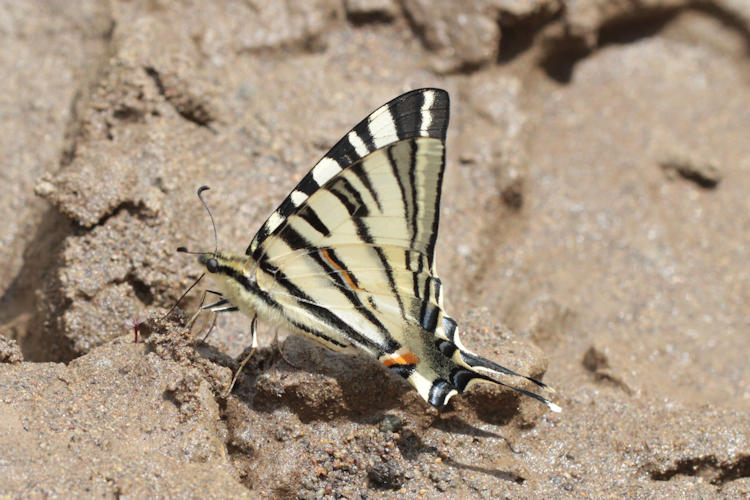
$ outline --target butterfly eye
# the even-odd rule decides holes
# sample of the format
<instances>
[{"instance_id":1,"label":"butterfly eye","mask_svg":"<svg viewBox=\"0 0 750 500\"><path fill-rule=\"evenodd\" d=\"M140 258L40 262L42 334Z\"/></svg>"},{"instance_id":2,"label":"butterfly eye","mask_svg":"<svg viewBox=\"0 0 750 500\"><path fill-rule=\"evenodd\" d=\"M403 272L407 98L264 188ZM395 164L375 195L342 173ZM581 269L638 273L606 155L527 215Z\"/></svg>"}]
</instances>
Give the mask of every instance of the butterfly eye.
<instances>
[{"instance_id":1,"label":"butterfly eye","mask_svg":"<svg viewBox=\"0 0 750 500\"><path fill-rule=\"evenodd\" d=\"M207 260L206 265L207 270L211 273L216 273L218 270L219 266L218 262L215 258L211 258Z\"/></svg>"}]
</instances>

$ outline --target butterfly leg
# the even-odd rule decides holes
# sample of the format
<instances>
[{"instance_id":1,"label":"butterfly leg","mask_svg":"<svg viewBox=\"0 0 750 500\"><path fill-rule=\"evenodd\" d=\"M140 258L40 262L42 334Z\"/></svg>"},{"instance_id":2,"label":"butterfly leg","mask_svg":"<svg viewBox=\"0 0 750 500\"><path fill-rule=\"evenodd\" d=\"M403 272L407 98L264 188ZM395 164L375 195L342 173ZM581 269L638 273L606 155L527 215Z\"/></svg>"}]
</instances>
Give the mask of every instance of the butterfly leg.
<instances>
[{"instance_id":1,"label":"butterfly leg","mask_svg":"<svg viewBox=\"0 0 750 500\"><path fill-rule=\"evenodd\" d=\"M215 314L214 313L213 318L211 324L206 333L201 340L201 344L205 344L209 336L212 332L216 325L217 319L217 315Z\"/></svg>"},{"instance_id":2,"label":"butterfly leg","mask_svg":"<svg viewBox=\"0 0 750 500\"><path fill-rule=\"evenodd\" d=\"M205 289L201 296L201 301L200 299L199 305L196 311L191 317L186 324L186 327L189 331L190 329L200 313L203 309L203 304L205 300L207 292Z\"/></svg>"},{"instance_id":3,"label":"butterfly leg","mask_svg":"<svg viewBox=\"0 0 750 500\"><path fill-rule=\"evenodd\" d=\"M296 365L287 359L284 353L283 345L279 343L278 338L278 330L275 335L274 340L273 346L278 352L282 360L292 367L298 370L302 368Z\"/></svg>"},{"instance_id":4,"label":"butterfly leg","mask_svg":"<svg viewBox=\"0 0 750 500\"><path fill-rule=\"evenodd\" d=\"M233 312L238 310L238 308L234 306L226 299L224 299L222 293L209 289L203 292L204 294L196 316L200 311L207 310L214 313L227 312ZM203 306L203 300L208 292L220 297L220 300L212 304ZM212 322L206 333L200 341L204 344L216 325L217 317L215 313L213 316Z\"/></svg>"},{"instance_id":5,"label":"butterfly leg","mask_svg":"<svg viewBox=\"0 0 750 500\"><path fill-rule=\"evenodd\" d=\"M253 319L251 323L251 333L252 339L250 352L248 354L243 360L240 365L238 369L235 373L231 382L229 386L223 395L223 397L227 397L231 392L234 386L239 375L250 358L253 354L257 347L257 332L256 328L257 322L257 314Z\"/></svg>"},{"instance_id":6,"label":"butterfly leg","mask_svg":"<svg viewBox=\"0 0 750 500\"><path fill-rule=\"evenodd\" d=\"M217 294L219 293L211 290L204 290L198 307L196 311L187 323L186 326L189 331L192 326L199 315L202 311L207 309L211 311L216 311L213 309L209 309L216 304L214 304L207 306L202 306L208 293L212 293ZM206 340L210 334L213 330L216 324L216 315L214 315L211 323L206 333L201 340L201 343L205 343ZM223 302L227 302L225 299Z\"/></svg>"}]
</instances>

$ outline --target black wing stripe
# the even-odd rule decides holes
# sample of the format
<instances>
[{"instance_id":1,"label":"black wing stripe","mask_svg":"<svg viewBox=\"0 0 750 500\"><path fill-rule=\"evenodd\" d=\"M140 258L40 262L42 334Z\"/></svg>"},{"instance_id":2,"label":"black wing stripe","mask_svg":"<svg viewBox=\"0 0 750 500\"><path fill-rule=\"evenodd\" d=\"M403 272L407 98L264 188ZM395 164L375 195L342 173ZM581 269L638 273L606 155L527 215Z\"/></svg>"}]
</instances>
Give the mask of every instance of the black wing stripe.
<instances>
[{"instance_id":1,"label":"black wing stripe","mask_svg":"<svg viewBox=\"0 0 750 500\"><path fill-rule=\"evenodd\" d=\"M287 321L288 321L296 328L306 333L311 335L322 339L328 342L341 348L345 348L350 345L338 341L330 337L319 331L312 328L308 325L298 322L286 317Z\"/></svg>"},{"instance_id":2,"label":"black wing stripe","mask_svg":"<svg viewBox=\"0 0 750 500\"><path fill-rule=\"evenodd\" d=\"M458 348L453 342L446 340L436 340L436 346L441 353L447 358L451 358L455 352Z\"/></svg>"},{"instance_id":3,"label":"black wing stripe","mask_svg":"<svg viewBox=\"0 0 750 500\"><path fill-rule=\"evenodd\" d=\"M295 189L296 190L304 193L309 196L315 192L320 186L314 178L312 171L309 171Z\"/></svg>"},{"instance_id":4,"label":"black wing stripe","mask_svg":"<svg viewBox=\"0 0 750 500\"><path fill-rule=\"evenodd\" d=\"M443 330L447 339L453 342L455 338L455 334L457 327L457 322L443 313L443 323L442 321Z\"/></svg>"},{"instance_id":5,"label":"black wing stripe","mask_svg":"<svg viewBox=\"0 0 750 500\"><path fill-rule=\"evenodd\" d=\"M399 375L405 379L412 375L416 368L416 364L395 364L389 367L392 373Z\"/></svg>"},{"instance_id":6,"label":"black wing stripe","mask_svg":"<svg viewBox=\"0 0 750 500\"><path fill-rule=\"evenodd\" d=\"M388 106L391 113L395 118L397 134L398 138L405 138L410 136L420 129L421 117L421 113L415 110L421 109L424 103L424 94L421 93L410 98L399 99L392 101Z\"/></svg>"},{"instance_id":7,"label":"black wing stripe","mask_svg":"<svg viewBox=\"0 0 750 500\"><path fill-rule=\"evenodd\" d=\"M423 261L420 255L417 268L413 272L413 293L415 297L420 297L419 278L422 273L423 269Z\"/></svg>"},{"instance_id":8,"label":"black wing stripe","mask_svg":"<svg viewBox=\"0 0 750 500\"><path fill-rule=\"evenodd\" d=\"M257 283L250 280L243 274L230 267L225 266L221 266L217 272L221 272L230 276L242 285L246 291L261 299L269 307L279 311L294 327L311 335L322 339L330 343L339 347L344 348L349 344L342 343L308 326L295 321L284 314L284 308L277 302L266 292L258 287Z\"/></svg>"},{"instance_id":9,"label":"black wing stripe","mask_svg":"<svg viewBox=\"0 0 750 500\"><path fill-rule=\"evenodd\" d=\"M438 233L439 223L439 208L441 199L442 185L444 170L442 167L438 173L435 192L436 196L433 205L433 210L434 214L431 228L430 229L429 242L426 248L426 252L428 256L430 269L432 270L433 274L436 274L436 270L434 264L434 251ZM443 148L442 153L441 165L445 165L445 148Z\"/></svg>"},{"instance_id":10,"label":"black wing stripe","mask_svg":"<svg viewBox=\"0 0 750 500\"><path fill-rule=\"evenodd\" d=\"M365 156L358 153L351 141L352 133L358 138L355 131L353 130L339 141L329 152L327 156L333 159L343 166L347 167Z\"/></svg>"},{"instance_id":11,"label":"black wing stripe","mask_svg":"<svg viewBox=\"0 0 750 500\"><path fill-rule=\"evenodd\" d=\"M334 186L326 190L334 195L343 204L347 211L350 216L355 214L359 206L354 202L350 198L347 194L341 191Z\"/></svg>"},{"instance_id":12,"label":"black wing stripe","mask_svg":"<svg viewBox=\"0 0 750 500\"><path fill-rule=\"evenodd\" d=\"M330 236L330 231L326 225L321 221L317 214L313 209L309 207L305 207L298 215L304 220L313 228L318 232L324 236Z\"/></svg>"},{"instance_id":13,"label":"black wing stripe","mask_svg":"<svg viewBox=\"0 0 750 500\"><path fill-rule=\"evenodd\" d=\"M434 380L429 391L428 402L437 408L442 408L445 404L447 398L450 391L455 389L452 384L443 379L437 378L439 379Z\"/></svg>"},{"instance_id":14,"label":"black wing stripe","mask_svg":"<svg viewBox=\"0 0 750 500\"><path fill-rule=\"evenodd\" d=\"M393 147L387 147L387 155L389 162L394 178L395 178L399 188L401 196L401 200L404 207L405 213L408 217L409 205L406 194L406 189L400 175L398 168L397 162L394 155Z\"/></svg>"},{"instance_id":15,"label":"black wing stripe","mask_svg":"<svg viewBox=\"0 0 750 500\"><path fill-rule=\"evenodd\" d=\"M442 307L442 297L441 299L442 291L442 282L438 277L434 276L430 279L433 285L433 290L435 302Z\"/></svg>"},{"instance_id":16,"label":"black wing stripe","mask_svg":"<svg viewBox=\"0 0 750 500\"><path fill-rule=\"evenodd\" d=\"M404 179L402 179L394 153L394 148L392 146L387 148L387 157L394 177L398 185L400 191L402 203L404 210L405 217L409 220L409 215L411 211L411 204L406 194L407 188L404 184Z\"/></svg>"},{"instance_id":17,"label":"black wing stripe","mask_svg":"<svg viewBox=\"0 0 750 500\"><path fill-rule=\"evenodd\" d=\"M339 198L346 207L349 212L349 215L359 217L365 217L369 215L369 211L360 193L351 183L348 179L341 177L331 186L326 189Z\"/></svg>"},{"instance_id":18,"label":"black wing stripe","mask_svg":"<svg viewBox=\"0 0 750 500\"><path fill-rule=\"evenodd\" d=\"M422 313L421 318L422 327L426 330L433 333L436 328L440 310L436 305L429 303L427 299L423 299L423 309Z\"/></svg>"},{"instance_id":19,"label":"black wing stripe","mask_svg":"<svg viewBox=\"0 0 750 500\"><path fill-rule=\"evenodd\" d=\"M368 154L376 149L377 149L372 135L369 126L369 120L367 119L359 123L353 130L365 146L367 149Z\"/></svg>"},{"instance_id":20,"label":"black wing stripe","mask_svg":"<svg viewBox=\"0 0 750 500\"><path fill-rule=\"evenodd\" d=\"M410 155L409 157L410 163L408 171L409 185L411 189L411 196L412 208L410 216L411 220L410 231L411 229L411 242L410 247L414 249L414 243L420 230L419 225L419 205L417 201L416 164L418 145L416 141L412 141L410 145Z\"/></svg>"},{"instance_id":21,"label":"black wing stripe","mask_svg":"<svg viewBox=\"0 0 750 500\"><path fill-rule=\"evenodd\" d=\"M299 307L306 310L324 322L332 326L344 334L345 336L361 346L368 346L380 353L387 352L390 346L377 343L363 335L331 311L320 305L311 297L304 292L298 287L280 270L274 269L273 273L274 279L294 297L295 301Z\"/></svg>"},{"instance_id":22,"label":"black wing stripe","mask_svg":"<svg viewBox=\"0 0 750 500\"><path fill-rule=\"evenodd\" d=\"M285 219L294 211L297 207L293 201L291 195L287 197L277 209L276 211L279 215Z\"/></svg>"},{"instance_id":23,"label":"black wing stripe","mask_svg":"<svg viewBox=\"0 0 750 500\"><path fill-rule=\"evenodd\" d=\"M391 293L395 296L403 319L407 319L406 312L401 294L398 291L394 278L392 267L381 247L373 247L382 264L385 271Z\"/></svg>"},{"instance_id":24,"label":"black wing stripe","mask_svg":"<svg viewBox=\"0 0 750 500\"><path fill-rule=\"evenodd\" d=\"M290 225L286 226L284 231L281 232L280 236L285 243L293 250L304 248L309 248L312 246L310 242ZM261 259L261 262L265 260L266 259Z\"/></svg>"},{"instance_id":25,"label":"black wing stripe","mask_svg":"<svg viewBox=\"0 0 750 500\"><path fill-rule=\"evenodd\" d=\"M429 94L432 100L432 102L428 109L423 110L423 114L429 114L430 120L430 124L426 130L426 136L436 138L445 141L449 117L449 101L448 94L443 91L434 91ZM423 116L422 123L425 121Z\"/></svg>"},{"instance_id":26,"label":"black wing stripe","mask_svg":"<svg viewBox=\"0 0 750 500\"><path fill-rule=\"evenodd\" d=\"M332 249L325 249L326 255L340 268L337 269L329 264L319 253L310 255L313 259L327 274L338 286L339 290L366 320L370 322L373 326L387 337L389 332L386 328L377 318L362 302L357 294L349 286L340 270L343 270L349 278L353 280L355 286L357 286L356 278L337 257Z\"/></svg>"},{"instance_id":27,"label":"black wing stripe","mask_svg":"<svg viewBox=\"0 0 750 500\"><path fill-rule=\"evenodd\" d=\"M217 272L225 274L229 276L242 285L247 292L259 298L270 308L283 311L283 307L277 302L265 291L260 288L255 281L249 280L246 275L238 271L231 267L225 266L220 266Z\"/></svg>"},{"instance_id":28,"label":"black wing stripe","mask_svg":"<svg viewBox=\"0 0 750 500\"><path fill-rule=\"evenodd\" d=\"M464 392L469 382L474 379L493 380L486 377L482 376L470 370L463 368L455 368L451 374L451 380L453 384L460 393Z\"/></svg>"},{"instance_id":29,"label":"black wing stripe","mask_svg":"<svg viewBox=\"0 0 750 500\"><path fill-rule=\"evenodd\" d=\"M382 207L377 193L374 189L367 174L364 171L362 167L365 163L360 163L360 164L353 166L351 171L356 175L359 180L366 189L375 202L378 210L382 212Z\"/></svg>"},{"instance_id":30,"label":"black wing stripe","mask_svg":"<svg viewBox=\"0 0 750 500\"><path fill-rule=\"evenodd\" d=\"M267 238L270 232L265 222L258 231L253 239L253 240L246 250L245 254L248 255L254 254L252 255L257 259L257 255L254 255L259 251L260 247L259 242L263 241Z\"/></svg>"},{"instance_id":31,"label":"black wing stripe","mask_svg":"<svg viewBox=\"0 0 750 500\"><path fill-rule=\"evenodd\" d=\"M421 306L419 314L423 326L427 331L434 332L437 325L437 322L439 310L431 301L430 290L430 283L429 279L424 279L424 289L422 294L416 296L421 298ZM425 325L432 326L428 329Z\"/></svg>"}]
</instances>

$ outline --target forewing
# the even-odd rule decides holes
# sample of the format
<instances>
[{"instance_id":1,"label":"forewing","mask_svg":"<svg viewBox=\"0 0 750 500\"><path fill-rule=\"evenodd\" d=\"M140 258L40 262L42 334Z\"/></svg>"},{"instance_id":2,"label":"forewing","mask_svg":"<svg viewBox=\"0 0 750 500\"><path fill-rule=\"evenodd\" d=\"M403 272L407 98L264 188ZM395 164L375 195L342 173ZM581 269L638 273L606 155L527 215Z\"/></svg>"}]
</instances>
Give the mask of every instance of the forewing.
<instances>
[{"instance_id":1,"label":"forewing","mask_svg":"<svg viewBox=\"0 0 750 500\"><path fill-rule=\"evenodd\" d=\"M290 216L295 213L304 205L310 196L344 170L355 164L370 153L398 142L418 137L430 137L444 142L449 119L449 100L447 92L441 89L428 88L411 91L396 98L376 110L358 124L331 149L300 182L279 207L274 211L255 236L245 253L259 259L263 241L271 235L278 232Z\"/></svg>"}]
</instances>

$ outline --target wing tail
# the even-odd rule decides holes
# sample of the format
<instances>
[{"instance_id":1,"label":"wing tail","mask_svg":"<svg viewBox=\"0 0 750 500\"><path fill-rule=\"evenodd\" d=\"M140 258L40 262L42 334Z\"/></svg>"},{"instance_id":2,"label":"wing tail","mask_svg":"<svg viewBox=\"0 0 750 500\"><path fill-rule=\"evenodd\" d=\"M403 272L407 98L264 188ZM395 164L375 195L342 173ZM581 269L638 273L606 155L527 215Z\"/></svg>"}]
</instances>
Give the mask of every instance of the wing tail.
<instances>
[{"instance_id":1,"label":"wing tail","mask_svg":"<svg viewBox=\"0 0 750 500\"><path fill-rule=\"evenodd\" d=\"M561 407L552 401L538 394L515 385L501 381L497 378L481 372L466 363L456 363L451 358L450 369L446 377L437 376L429 362L418 362L413 371L405 377L429 403L438 408L444 407L453 395L463 393L471 386L477 383L489 383L504 387L534 399L544 404L553 412L561 412ZM520 377L531 381L546 389L549 389L547 385L532 378L516 374ZM495 373L507 375L515 372L505 369ZM471 355L472 358L484 359Z\"/></svg>"},{"instance_id":2,"label":"wing tail","mask_svg":"<svg viewBox=\"0 0 750 500\"><path fill-rule=\"evenodd\" d=\"M453 395L464 392L474 383L491 383L508 388L539 401L555 412L560 412L561 408L551 400L513 384L502 381L501 377L512 377L524 379L543 389L554 392L548 385L534 378L521 374L473 353L463 346L460 339L456 321L442 311L442 295L438 281L432 292L432 300L439 308L439 319L431 325L435 340L435 346L440 356L425 356L425 360L415 366L415 375L408 379L430 404L439 408L445 405Z\"/></svg>"},{"instance_id":3,"label":"wing tail","mask_svg":"<svg viewBox=\"0 0 750 500\"><path fill-rule=\"evenodd\" d=\"M541 388L553 393L555 392L553 388L542 382L532 377L520 374L503 366L493 362L487 359L466 351L460 351L461 358L467 366L476 371L485 372L491 375L505 375L519 377L529 381Z\"/></svg>"},{"instance_id":4,"label":"wing tail","mask_svg":"<svg viewBox=\"0 0 750 500\"><path fill-rule=\"evenodd\" d=\"M497 379L496 376L500 374L519 377L532 382L541 388L549 391L554 392L552 388L540 381L528 376L522 375L486 359L470 353L460 352L460 356L465 360L470 360L475 365L470 365L468 361L460 377L467 379L465 381L461 380L464 385L464 389L458 392L464 392L469 385L478 382L484 382L491 383L502 386L537 400L544 404L553 412L561 412L561 407L543 396L511 384L505 383ZM495 375L495 377L489 375L490 374Z\"/></svg>"}]
</instances>

